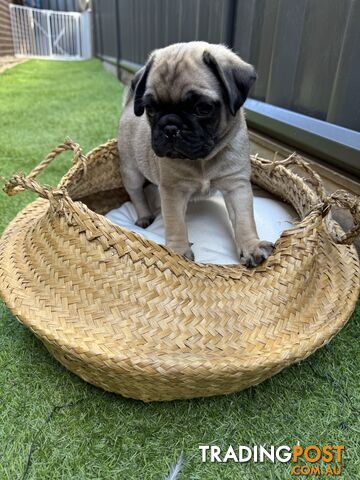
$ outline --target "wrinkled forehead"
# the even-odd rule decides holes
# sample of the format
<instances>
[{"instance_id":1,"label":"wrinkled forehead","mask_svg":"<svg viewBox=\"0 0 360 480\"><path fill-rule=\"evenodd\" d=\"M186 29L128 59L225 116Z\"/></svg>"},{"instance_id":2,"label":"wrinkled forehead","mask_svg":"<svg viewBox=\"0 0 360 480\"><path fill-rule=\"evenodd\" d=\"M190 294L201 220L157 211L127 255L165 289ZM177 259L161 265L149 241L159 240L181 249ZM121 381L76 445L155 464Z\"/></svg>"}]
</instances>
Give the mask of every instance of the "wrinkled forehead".
<instances>
[{"instance_id":1,"label":"wrinkled forehead","mask_svg":"<svg viewBox=\"0 0 360 480\"><path fill-rule=\"evenodd\" d=\"M191 55L180 54L170 56L166 58L155 59L149 74L147 82L146 94L151 94L160 102L168 102L175 103L184 100L190 92L198 92L199 94L207 96L215 100L220 99L220 94L217 82L214 76L203 62L201 58L197 58Z\"/></svg>"}]
</instances>

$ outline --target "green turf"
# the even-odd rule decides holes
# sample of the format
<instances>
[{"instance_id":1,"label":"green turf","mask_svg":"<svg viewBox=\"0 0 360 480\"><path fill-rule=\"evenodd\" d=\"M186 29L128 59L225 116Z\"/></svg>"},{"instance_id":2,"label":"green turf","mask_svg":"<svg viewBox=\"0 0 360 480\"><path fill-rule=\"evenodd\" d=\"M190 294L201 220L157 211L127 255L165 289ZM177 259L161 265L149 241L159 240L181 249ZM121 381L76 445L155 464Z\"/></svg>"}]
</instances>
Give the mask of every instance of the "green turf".
<instances>
[{"instance_id":1,"label":"green turf","mask_svg":"<svg viewBox=\"0 0 360 480\"><path fill-rule=\"evenodd\" d=\"M259 386L227 397L147 404L107 393L85 383L58 364L35 337L14 318L4 306L0 307L0 479L47 479L55 480L130 479L161 480L180 453L184 450L184 468L180 479L238 479L247 480L290 479L290 466L286 464L201 464L198 444L212 444L222 446L245 444L345 444L347 448L343 479L360 479L360 401L359 376L360 366L359 343L360 312L359 308L342 332L328 345L300 364L287 369ZM82 145L85 151L116 135L122 88L114 77L104 71L98 61L77 62L29 61L0 75L0 139L1 175L8 177L17 170L28 172L51 149L68 135ZM25 193L11 199L0 193L1 229L35 196ZM54 186L71 163L60 156L40 179Z\"/></svg>"}]
</instances>

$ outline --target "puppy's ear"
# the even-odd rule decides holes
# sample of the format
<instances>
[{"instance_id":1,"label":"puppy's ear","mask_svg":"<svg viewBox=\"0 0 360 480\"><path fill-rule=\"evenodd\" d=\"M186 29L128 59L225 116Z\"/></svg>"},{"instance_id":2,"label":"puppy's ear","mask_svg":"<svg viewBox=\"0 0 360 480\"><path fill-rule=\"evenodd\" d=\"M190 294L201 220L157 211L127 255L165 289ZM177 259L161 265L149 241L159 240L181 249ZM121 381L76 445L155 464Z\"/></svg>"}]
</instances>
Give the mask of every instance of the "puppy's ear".
<instances>
[{"instance_id":1,"label":"puppy's ear","mask_svg":"<svg viewBox=\"0 0 360 480\"><path fill-rule=\"evenodd\" d=\"M230 61L225 57L219 61L208 51L204 51L203 56L203 61L215 75L221 86L231 114L235 116L237 112L244 103L248 95L250 89L257 77L254 67L238 58L239 61Z\"/></svg>"},{"instance_id":2,"label":"puppy's ear","mask_svg":"<svg viewBox=\"0 0 360 480\"><path fill-rule=\"evenodd\" d=\"M144 113L144 109L143 98L145 92L147 79L150 70L153 62L153 58L150 58L146 65L137 72L134 77L131 83L131 90L134 91L134 112L136 116L140 116Z\"/></svg>"}]
</instances>

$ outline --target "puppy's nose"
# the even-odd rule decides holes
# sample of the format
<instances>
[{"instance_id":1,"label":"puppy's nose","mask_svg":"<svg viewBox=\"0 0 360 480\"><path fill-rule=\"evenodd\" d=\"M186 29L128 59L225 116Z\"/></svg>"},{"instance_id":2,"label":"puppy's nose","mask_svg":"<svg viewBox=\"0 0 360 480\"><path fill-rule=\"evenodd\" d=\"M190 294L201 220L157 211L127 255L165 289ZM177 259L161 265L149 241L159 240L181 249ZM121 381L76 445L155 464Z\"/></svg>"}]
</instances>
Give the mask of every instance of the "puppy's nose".
<instances>
[{"instance_id":1,"label":"puppy's nose","mask_svg":"<svg viewBox=\"0 0 360 480\"><path fill-rule=\"evenodd\" d=\"M179 130L177 126L173 125L166 125L163 130L166 137L170 139L170 138L174 138L179 135Z\"/></svg>"}]
</instances>

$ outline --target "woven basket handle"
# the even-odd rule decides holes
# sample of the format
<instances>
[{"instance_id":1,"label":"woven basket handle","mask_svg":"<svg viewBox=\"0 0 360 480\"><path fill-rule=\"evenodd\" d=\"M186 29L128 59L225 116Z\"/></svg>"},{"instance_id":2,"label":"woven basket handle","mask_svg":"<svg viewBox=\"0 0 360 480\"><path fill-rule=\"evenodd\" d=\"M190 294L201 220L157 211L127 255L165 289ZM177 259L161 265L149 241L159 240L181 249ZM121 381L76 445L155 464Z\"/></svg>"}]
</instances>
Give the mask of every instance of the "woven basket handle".
<instances>
[{"instance_id":1,"label":"woven basket handle","mask_svg":"<svg viewBox=\"0 0 360 480\"><path fill-rule=\"evenodd\" d=\"M314 207L313 211L317 210L324 216L328 214L332 206L349 210L353 219L353 227L342 235L334 239L338 244L352 244L360 234L360 197L354 195L344 190L337 190L330 195L320 204Z\"/></svg>"},{"instance_id":2,"label":"woven basket handle","mask_svg":"<svg viewBox=\"0 0 360 480\"><path fill-rule=\"evenodd\" d=\"M48 187L40 185L35 179L39 173L43 171L58 155L65 151L71 150L74 152L73 161L73 165L80 161L82 165L83 173L86 174L87 158L83 153L79 145L70 139L66 139L63 143L54 148L27 176L21 173L14 175L11 179L7 181L4 187L4 191L10 196L16 195L18 193L25 190L29 190L35 192L41 197L51 200L56 194L64 194L64 189L52 189Z\"/></svg>"},{"instance_id":3,"label":"woven basket handle","mask_svg":"<svg viewBox=\"0 0 360 480\"><path fill-rule=\"evenodd\" d=\"M270 176L272 170L280 166L286 167L297 166L303 169L309 175L305 180L311 184L320 200L320 202L311 209L308 215L317 212L324 217L330 212L332 206L336 206L344 209L348 209L352 216L353 220L353 226L350 230L339 237L334 239L338 244L351 244L360 234L360 197L354 195L344 190L337 190L328 196L320 176L311 168L309 163L305 161L294 152L294 153L287 158L282 160L276 160L276 153L274 160L263 159L255 155L254 158L262 162L263 166L270 168Z\"/></svg>"},{"instance_id":4,"label":"woven basket handle","mask_svg":"<svg viewBox=\"0 0 360 480\"><path fill-rule=\"evenodd\" d=\"M252 157L260 161L266 167L270 169L270 175L273 170L280 166L287 167L293 166L297 166L303 169L309 176L303 179L311 184L321 201L323 201L327 198L327 194L322 181L320 175L311 168L309 163L304 160L295 152L291 154L288 158L281 160L276 160L277 152L276 152L273 160L261 158L257 154Z\"/></svg>"}]
</instances>

